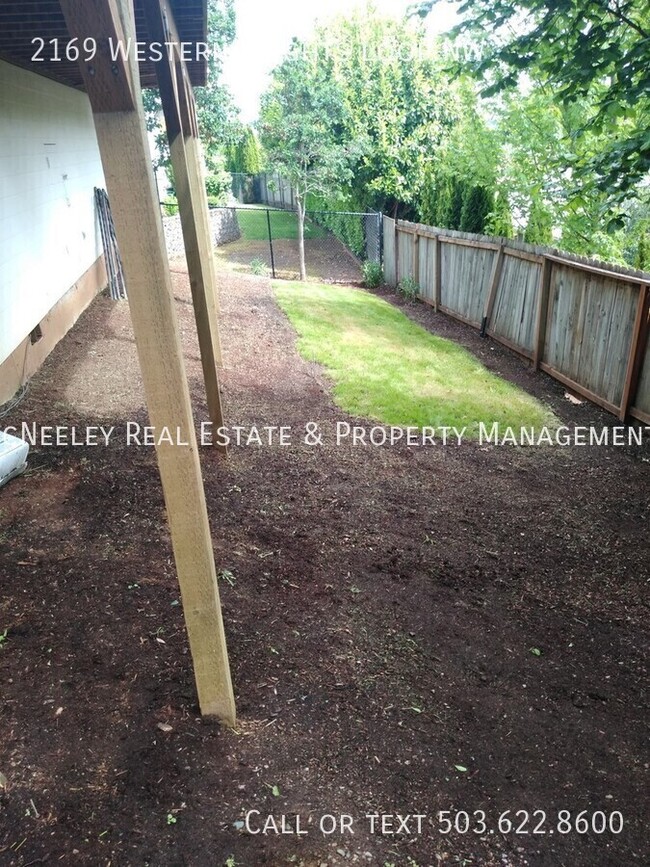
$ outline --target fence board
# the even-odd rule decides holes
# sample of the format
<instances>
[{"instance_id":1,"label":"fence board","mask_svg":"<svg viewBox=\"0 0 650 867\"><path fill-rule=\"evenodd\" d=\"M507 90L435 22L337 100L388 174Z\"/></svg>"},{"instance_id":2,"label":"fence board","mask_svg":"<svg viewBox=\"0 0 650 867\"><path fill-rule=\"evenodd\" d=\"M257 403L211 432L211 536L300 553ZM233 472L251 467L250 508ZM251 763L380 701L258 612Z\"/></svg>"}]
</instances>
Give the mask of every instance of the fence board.
<instances>
[{"instance_id":1,"label":"fence board","mask_svg":"<svg viewBox=\"0 0 650 867\"><path fill-rule=\"evenodd\" d=\"M477 248L449 243L445 243L440 246L441 254L441 291L440 302L443 307L477 326L481 324L485 303L487 296L494 257L498 254L493 249Z\"/></svg>"},{"instance_id":2,"label":"fence board","mask_svg":"<svg viewBox=\"0 0 650 867\"><path fill-rule=\"evenodd\" d=\"M435 301L435 255L436 246L435 239L428 236L420 236L419 249L419 259L420 261L419 274L420 296L427 302L432 303Z\"/></svg>"},{"instance_id":3,"label":"fence board","mask_svg":"<svg viewBox=\"0 0 650 867\"><path fill-rule=\"evenodd\" d=\"M395 268L395 221L384 214L383 221L383 258L384 280L390 286L395 287L397 282Z\"/></svg>"},{"instance_id":4,"label":"fence board","mask_svg":"<svg viewBox=\"0 0 650 867\"><path fill-rule=\"evenodd\" d=\"M501 337L522 350L529 352L534 351L535 324L536 308L542 265L524 258L506 255L504 261L491 318L488 324L488 333L497 338Z\"/></svg>"},{"instance_id":5,"label":"fence board","mask_svg":"<svg viewBox=\"0 0 650 867\"><path fill-rule=\"evenodd\" d=\"M633 402L633 406L631 414L650 425L650 340L648 340L638 385L636 398Z\"/></svg>"},{"instance_id":6,"label":"fence board","mask_svg":"<svg viewBox=\"0 0 650 867\"><path fill-rule=\"evenodd\" d=\"M572 266L556 263L553 268L545 349L543 359L551 368L614 406L619 405L622 397L639 289L635 284L586 271L575 270Z\"/></svg>"},{"instance_id":7,"label":"fence board","mask_svg":"<svg viewBox=\"0 0 650 867\"><path fill-rule=\"evenodd\" d=\"M400 231L398 235L397 272L397 281L398 283L403 279L407 277L415 279L414 247L412 234Z\"/></svg>"}]
</instances>

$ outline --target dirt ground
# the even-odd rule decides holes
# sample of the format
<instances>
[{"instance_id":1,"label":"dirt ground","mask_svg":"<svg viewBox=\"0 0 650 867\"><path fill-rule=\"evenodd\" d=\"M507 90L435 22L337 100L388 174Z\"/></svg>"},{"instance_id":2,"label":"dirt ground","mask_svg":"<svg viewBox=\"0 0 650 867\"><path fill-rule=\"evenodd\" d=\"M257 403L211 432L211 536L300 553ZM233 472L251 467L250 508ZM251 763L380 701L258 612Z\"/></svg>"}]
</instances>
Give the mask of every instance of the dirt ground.
<instances>
[{"instance_id":1,"label":"dirt ground","mask_svg":"<svg viewBox=\"0 0 650 867\"><path fill-rule=\"evenodd\" d=\"M305 239L305 259L308 278L325 282L358 283L363 278L360 264L350 251L333 235L328 233L324 238ZM217 256L235 270L241 272L251 273L250 264L255 258L265 263L271 275L271 255L269 241L240 240L217 247ZM297 240L280 239L273 241L273 257L276 277L280 279L299 279L299 253Z\"/></svg>"},{"instance_id":2,"label":"dirt ground","mask_svg":"<svg viewBox=\"0 0 650 867\"><path fill-rule=\"evenodd\" d=\"M347 417L333 405L323 371L296 355L294 336L265 279L227 273L221 277L224 404L230 425L321 424L326 444L308 447L296 433L292 446L233 446L226 462L208 446L201 450L239 717L236 732L200 720L153 449L125 445L125 423L147 421L127 306L100 297L53 353L22 402L2 424L114 425L119 429L109 446L34 447L29 471L0 491L0 704L0 865L209 866L305 865L617 867L650 864L647 831L647 678L649 450L625 447L505 448L466 443L459 447L334 447L331 426ZM568 423L608 425L616 421L590 404L572 405L557 382L529 370L507 350L421 305L407 304L404 310L430 330L462 342L491 368L545 400ZM197 419L207 419L187 278L176 266L175 289ZM622 833L562 833L561 810L623 814ZM451 811L452 821L468 833L448 833L440 811ZM279 833L257 834L270 815Z\"/></svg>"}]
</instances>

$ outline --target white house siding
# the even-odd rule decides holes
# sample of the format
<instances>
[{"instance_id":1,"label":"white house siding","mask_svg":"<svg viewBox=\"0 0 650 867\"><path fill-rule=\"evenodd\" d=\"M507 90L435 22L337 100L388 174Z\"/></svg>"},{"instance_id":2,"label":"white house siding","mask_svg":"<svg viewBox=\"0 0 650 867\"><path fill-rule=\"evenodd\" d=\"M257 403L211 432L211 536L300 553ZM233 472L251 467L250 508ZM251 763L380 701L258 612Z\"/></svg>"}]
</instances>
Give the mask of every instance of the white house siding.
<instances>
[{"instance_id":1,"label":"white house siding","mask_svg":"<svg viewBox=\"0 0 650 867\"><path fill-rule=\"evenodd\" d=\"M84 94L0 61L0 366L86 273L101 273L95 264L103 252L95 217L93 189L105 185L88 97Z\"/></svg>"}]
</instances>

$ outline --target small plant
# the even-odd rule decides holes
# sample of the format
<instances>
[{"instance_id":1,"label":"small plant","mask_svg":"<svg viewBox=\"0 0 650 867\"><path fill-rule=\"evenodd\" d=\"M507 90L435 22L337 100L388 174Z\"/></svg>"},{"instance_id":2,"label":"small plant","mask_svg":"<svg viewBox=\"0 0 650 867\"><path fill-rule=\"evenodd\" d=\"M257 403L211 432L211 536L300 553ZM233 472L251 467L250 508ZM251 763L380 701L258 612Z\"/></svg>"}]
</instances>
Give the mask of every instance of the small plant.
<instances>
[{"instance_id":1,"label":"small plant","mask_svg":"<svg viewBox=\"0 0 650 867\"><path fill-rule=\"evenodd\" d=\"M174 813L168 813L166 819L167 825L173 825L177 823L177 818L172 814Z\"/></svg>"},{"instance_id":2,"label":"small plant","mask_svg":"<svg viewBox=\"0 0 650 867\"><path fill-rule=\"evenodd\" d=\"M257 276L268 276L269 270L265 262L258 258L256 258L251 261L250 266L252 273Z\"/></svg>"},{"instance_id":3,"label":"small plant","mask_svg":"<svg viewBox=\"0 0 650 867\"><path fill-rule=\"evenodd\" d=\"M0 648L1 650L5 643L8 639L8 629L5 629L4 631L0 633Z\"/></svg>"},{"instance_id":4,"label":"small plant","mask_svg":"<svg viewBox=\"0 0 650 867\"><path fill-rule=\"evenodd\" d=\"M170 197L163 202L162 201L162 206L164 215L168 216L172 216L177 215L179 211L177 199Z\"/></svg>"},{"instance_id":5,"label":"small plant","mask_svg":"<svg viewBox=\"0 0 650 867\"><path fill-rule=\"evenodd\" d=\"M399 293L408 300L414 300L418 296L420 289L419 285L411 276L406 276L400 281L397 288Z\"/></svg>"},{"instance_id":6,"label":"small plant","mask_svg":"<svg viewBox=\"0 0 650 867\"><path fill-rule=\"evenodd\" d=\"M371 288L377 288L381 285L383 277L382 268L379 262L366 261L363 265L363 274L366 287Z\"/></svg>"}]
</instances>

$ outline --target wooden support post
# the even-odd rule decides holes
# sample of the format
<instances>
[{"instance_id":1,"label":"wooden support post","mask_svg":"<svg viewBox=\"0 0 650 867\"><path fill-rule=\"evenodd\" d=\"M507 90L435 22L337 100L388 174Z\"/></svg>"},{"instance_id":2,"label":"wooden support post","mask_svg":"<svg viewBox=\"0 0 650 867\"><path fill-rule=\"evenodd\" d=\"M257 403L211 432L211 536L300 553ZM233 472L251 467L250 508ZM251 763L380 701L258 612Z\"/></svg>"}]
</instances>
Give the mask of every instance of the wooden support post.
<instances>
[{"instance_id":1,"label":"wooden support post","mask_svg":"<svg viewBox=\"0 0 650 867\"><path fill-rule=\"evenodd\" d=\"M535 370L538 370L544 357L544 352L548 314L548 310L553 263L550 259L545 257L543 261L538 288L533 356L533 366Z\"/></svg>"},{"instance_id":2,"label":"wooden support post","mask_svg":"<svg viewBox=\"0 0 650 867\"><path fill-rule=\"evenodd\" d=\"M434 281L434 309L437 313L440 306L441 300L442 261L441 260L442 246L439 235L435 235L435 258Z\"/></svg>"},{"instance_id":3,"label":"wooden support post","mask_svg":"<svg viewBox=\"0 0 650 867\"><path fill-rule=\"evenodd\" d=\"M418 287L418 291L419 293L420 277L420 264L419 260L420 252L420 237L416 230L416 232L413 236L413 258L414 256L413 278Z\"/></svg>"},{"instance_id":4,"label":"wooden support post","mask_svg":"<svg viewBox=\"0 0 650 867\"><path fill-rule=\"evenodd\" d=\"M650 298L650 290L647 284L640 284L639 289L639 295L629 354L619 415L620 420L625 421L636 392L642 364L645 355L648 336L648 321Z\"/></svg>"},{"instance_id":5,"label":"wooden support post","mask_svg":"<svg viewBox=\"0 0 650 867\"><path fill-rule=\"evenodd\" d=\"M157 440L157 455L192 657L201 712L231 726L235 724L235 709L211 538L188 387L183 359L158 201L149 150L136 59L132 55L129 69L134 86L135 107L122 110L107 109L91 85L88 90L126 279L130 309L150 417ZM109 0L60 0L71 38L94 37L99 45L107 36L100 15L81 16L90 6L98 12L105 11ZM125 36L135 41L133 10L130 0L116 0ZM172 431L174 443L158 439Z\"/></svg>"},{"instance_id":6,"label":"wooden support post","mask_svg":"<svg viewBox=\"0 0 650 867\"><path fill-rule=\"evenodd\" d=\"M480 332L481 337L486 337L487 326L492 315L504 261L504 244L501 242L495 256L491 273L490 282L485 304L484 309Z\"/></svg>"},{"instance_id":7,"label":"wooden support post","mask_svg":"<svg viewBox=\"0 0 650 867\"><path fill-rule=\"evenodd\" d=\"M166 53L163 58L155 64L170 150L193 302L209 414L215 430L224 425L217 368L221 361L216 295L216 280L206 195L197 151L193 145L198 142L197 130L189 109L186 89L188 85L181 62L174 63ZM145 0L144 6L150 40L161 43L178 41L171 10L162 10L159 0ZM223 452L225 447L217 445Z\"/></svg>"},{"instance_id":8,"label":"wooden support post","mask_svg":"<svg viewBox=\"0 0 650 867\"><path fill-rule=\"evenodd\" d=\"M395 266L395 285L398 286L400 281L399 280L399 222L396 215L394 225L394 240L395 252L394 256Z\"/></svg>"}]
</instances>

